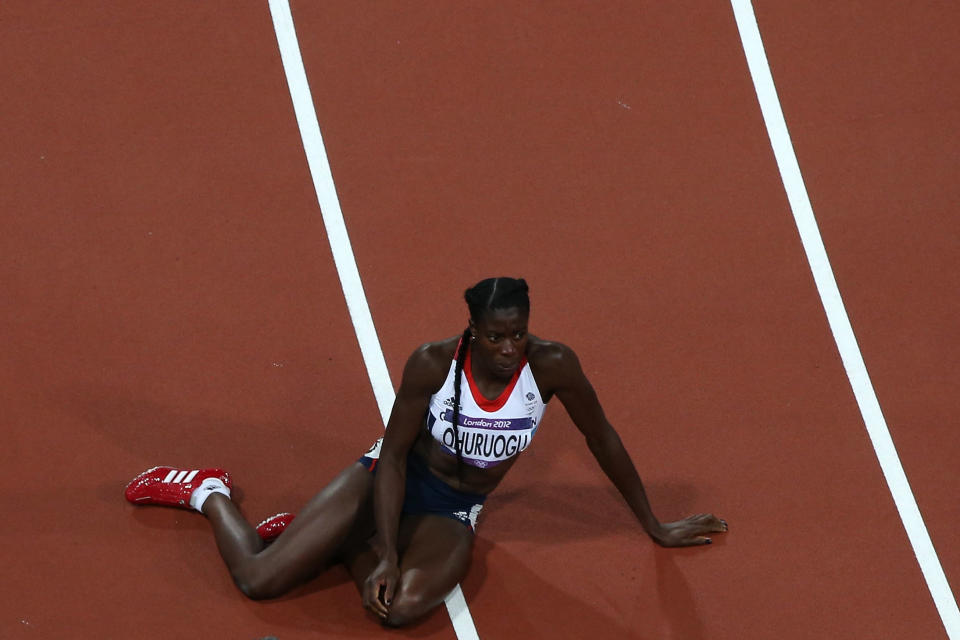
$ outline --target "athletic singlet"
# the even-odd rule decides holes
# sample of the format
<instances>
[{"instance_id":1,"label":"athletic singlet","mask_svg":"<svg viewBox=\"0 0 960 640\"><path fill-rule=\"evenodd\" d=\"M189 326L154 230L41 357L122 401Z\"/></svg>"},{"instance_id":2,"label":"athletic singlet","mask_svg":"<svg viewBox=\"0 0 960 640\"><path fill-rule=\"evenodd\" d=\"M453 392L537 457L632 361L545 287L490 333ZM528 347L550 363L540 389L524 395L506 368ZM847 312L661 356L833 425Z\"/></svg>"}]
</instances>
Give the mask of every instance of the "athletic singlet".
<instances>
[{"instance_id":1,"label":"athletic singlet","mask_svg":"<svg viewBox=\"0 0 960 640\"><path fill-rule=\"evenodd\" d=\"M535 433L545 410L545 405L526 358L522 360L519 368L499 397L491 401L482 396L472 378L470 353L468 349L461 381L461 404L458 422L463 460L473 466L483 468L493 466L516 455L527 448ZM430 399L425 425L427 429L445 452L455 456L455 432L453 428L454 378L456 363L455 359L442 386Z\"/></svg>"}]
</instances>

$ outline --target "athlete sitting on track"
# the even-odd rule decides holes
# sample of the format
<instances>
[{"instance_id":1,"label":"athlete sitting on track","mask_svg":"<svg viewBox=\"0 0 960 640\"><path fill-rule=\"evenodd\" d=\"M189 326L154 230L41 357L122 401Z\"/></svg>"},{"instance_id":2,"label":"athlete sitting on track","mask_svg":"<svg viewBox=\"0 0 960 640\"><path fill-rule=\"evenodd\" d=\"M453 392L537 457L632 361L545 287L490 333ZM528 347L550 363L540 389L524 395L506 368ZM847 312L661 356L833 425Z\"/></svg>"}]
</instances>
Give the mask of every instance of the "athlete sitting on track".
<instances>
[{"instance_id":1,"label":"athlete sitting on track","mask_svg":"<svg viewBox=\"0 0 960 640\"><path fill-rule=\"evenodd\" d=\"M485 279L464 293L471 317L464 335L421 346L408 359L384 437L364 456L344 470L295 517L280 513L255 528L248 524L230 499L230 476L219 468L194 471L157 467L137 476L126 488L126 498L137 504L188 505L205 514L212 524L218 548L241 592L254 599L278 597L336 561L344 563L362 593L364 606L389 626L403 625L418 619L438 605L467 572L477 517L486 496L497 486L536 433L547 402L557 395L583 436L594 456L654 542L667 547L708 544L710 533L727 531L727 523L707 513L670 523L660 523L652 513L641 480L618 435L606 419L594 391L571 348L528 335L529 298L524 279Z\"/></svg>"}]
</instances>

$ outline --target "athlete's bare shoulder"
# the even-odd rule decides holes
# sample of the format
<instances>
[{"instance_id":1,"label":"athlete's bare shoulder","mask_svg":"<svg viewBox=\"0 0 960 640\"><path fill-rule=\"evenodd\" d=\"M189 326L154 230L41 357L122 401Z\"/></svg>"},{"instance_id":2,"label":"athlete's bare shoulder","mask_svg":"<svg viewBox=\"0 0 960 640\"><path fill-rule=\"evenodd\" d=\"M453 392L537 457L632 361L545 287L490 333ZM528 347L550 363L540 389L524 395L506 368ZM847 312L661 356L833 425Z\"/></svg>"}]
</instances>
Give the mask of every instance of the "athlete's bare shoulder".
<instances>
[{"instance_id":1,"label":"athlete's bare shoulder","mask_svg":"<svg viewBox=\"0 0 960 640\"><path fill-rule=\"evenodd\" d=\"M422 361L442 365L444 369L448 368L450 363L455 357L458 344L460 340L460 336L443 339L438 341L425 343L421 345L416 349L411 357Z\"/></svg>"},{"instance_id":2,"label":"athlete's bare shoulder","mask_svg":"<svg viewBox=\"0 0 960 640\"><path fill-rule=\"evenodd\" d=\"M435 391L441 387L447 375L451 363L455 357L459 336L438 341L422 344L409 357L404 370L402 385L407 385L419 388L425 388Z\"/></svg>"},{"instance_id":3,"label":"athlete's bare shoulder","mask_svg":"<svg viewBox=\"0 0 960 640\"><path fill-rule=\"evenodd\" d=\"M576 360L576 355L570 347L562 343L544 339L532 335L528 336L527 358L533 368L545 369L563 366L572 359Z\"/></svg>"},{"instance_id":4,"label":"athlete's bare shoulder","mask_svg":"<svg viewBox=\"0 0 960 640\"><path fill-rule=\"evenodd\" d=\"M528 339L527 354L527 359L530 364L532 372L545 398L552 397L557 390L567 387L581 374L578 358L571 348L560 342L545 340L531 335Z\"/></svg>"}]
</instances>

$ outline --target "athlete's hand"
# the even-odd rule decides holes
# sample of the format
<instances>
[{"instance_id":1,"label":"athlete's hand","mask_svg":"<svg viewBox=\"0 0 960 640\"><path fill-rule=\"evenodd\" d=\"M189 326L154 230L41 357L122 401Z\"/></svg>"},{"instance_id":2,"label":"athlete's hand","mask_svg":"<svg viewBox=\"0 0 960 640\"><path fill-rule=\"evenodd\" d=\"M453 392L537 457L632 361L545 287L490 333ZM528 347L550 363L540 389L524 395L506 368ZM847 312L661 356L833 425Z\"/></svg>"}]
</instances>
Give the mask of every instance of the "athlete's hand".
<instances>
[{"instance_id":1,"label":"athlete's hand","mask_svg":"<svg viewBox=\"0 0 960 640\"><path fill-rule=\"evenodd\" d=\"M664 547L678 547L710 544L713 540L706 534L726 532L728 528L727 522L711 514L698 514L675 522L663 523L657 528L649 533L656 543Z\"/></svg>"},{"instance_id":2,"label":"athlete's hand","mask_svg":"<svg viewBox=\"0 0 960 640\"><path fill-rule=\"evenodd\" d=\"M381 619L386 619L397 586L399 582L400 572L399 567L396 562L389 559L383 559L367 579L364 586L363 601L363 606Z\"/></svg>"}]
</instances>

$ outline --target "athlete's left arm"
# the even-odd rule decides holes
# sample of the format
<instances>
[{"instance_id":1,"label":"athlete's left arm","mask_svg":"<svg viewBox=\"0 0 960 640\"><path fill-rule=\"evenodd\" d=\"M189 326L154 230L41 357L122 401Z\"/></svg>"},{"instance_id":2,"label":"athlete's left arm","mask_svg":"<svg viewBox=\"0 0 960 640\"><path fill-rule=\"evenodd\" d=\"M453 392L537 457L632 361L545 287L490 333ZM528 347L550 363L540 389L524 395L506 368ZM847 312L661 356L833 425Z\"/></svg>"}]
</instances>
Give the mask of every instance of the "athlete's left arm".
<instances>
[{"instance_id":1,"label":"athlete's left arm","mask_svg":"<svg viewBox=\"0 0 960 640\"><path fill-rule=\"evenodd\" d=\"M555 394L559 398L575 424L583 435L590 450L607 476L619 491L650 537L660 545L669 547L708 544L712 541L707 534L726 531L727 523L711 514L700 514L675 522L661 523L653 514L640 477L618 434L606 418L595 391L583 371L576 354L568 347L554 343L547 356L547 376Z\"/></svg>"}]
</instances>

